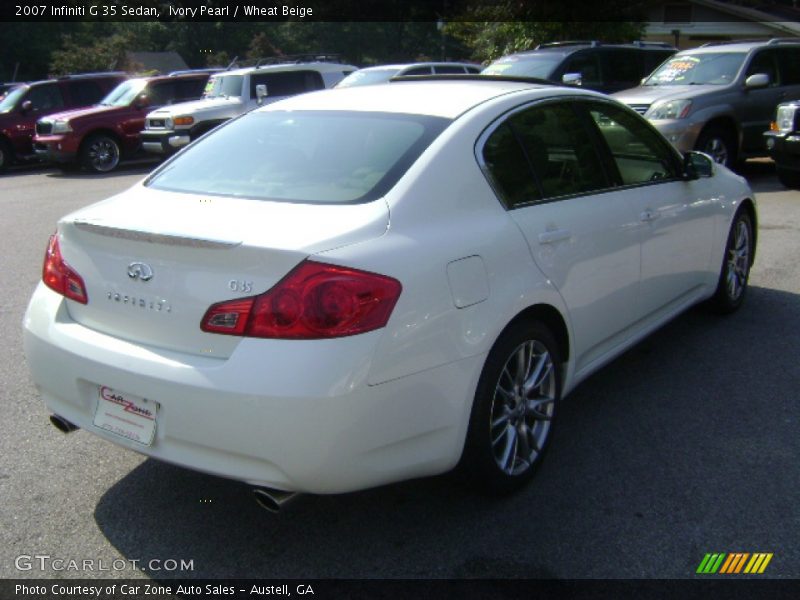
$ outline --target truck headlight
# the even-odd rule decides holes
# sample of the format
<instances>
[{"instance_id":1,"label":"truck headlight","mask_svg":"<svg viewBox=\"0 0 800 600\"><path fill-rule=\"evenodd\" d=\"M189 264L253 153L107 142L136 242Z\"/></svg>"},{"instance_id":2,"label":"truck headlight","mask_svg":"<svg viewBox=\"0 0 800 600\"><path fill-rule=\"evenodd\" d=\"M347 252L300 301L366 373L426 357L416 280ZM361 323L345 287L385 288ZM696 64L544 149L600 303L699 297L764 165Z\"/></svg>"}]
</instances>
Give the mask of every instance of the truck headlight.
<instances>
[{"instance_id":1,"label":"truck headlight","mask_svg":"<svg viewBox=\"0 0 800 600\"><path fill-rule=\"evenodd\" d=\"M54 120L52 127L52 133L55 134L68 133L73 131L69 122L64 120Z\"/></svg>"},{"instance_id":2,"label":"truck headlight","mask_svg":"<svg viewBox=\"0 0 800 600\"><path fill-rule=\"evenodd\" d=\"M783 105L778 107L776 117L777 130L780 131L785 132L794 130L795 116L798 106L796 105Z\"/></svg>"},{"instance_id":3,"label":"truck headlight","mask_svg":"<svg viewBox=\"0 0 800 600\"><path fill-rule=\"evenodd\" d=\"M681 119L686 117L690 112L692 101L687 99L680 99L676 100L665 100L653 103L644 116L649 119L653 120L672 119Z\"/></svg>"}]
</instances>

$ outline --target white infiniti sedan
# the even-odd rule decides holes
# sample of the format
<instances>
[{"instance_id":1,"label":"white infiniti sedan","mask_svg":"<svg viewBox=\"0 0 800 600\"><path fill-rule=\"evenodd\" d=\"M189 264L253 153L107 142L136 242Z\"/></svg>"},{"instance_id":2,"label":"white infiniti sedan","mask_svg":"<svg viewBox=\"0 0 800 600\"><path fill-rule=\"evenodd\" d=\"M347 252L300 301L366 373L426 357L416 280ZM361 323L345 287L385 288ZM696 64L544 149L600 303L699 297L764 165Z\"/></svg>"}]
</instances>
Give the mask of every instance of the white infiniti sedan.
<instances>
[{"instance_id":1,"label":"white infiniti sedan","mask_svg":"<svg viewBox=\"0 0 800 600\"><path fill-rule=\"evenodd\" d=\"M499 492L511 491L530 479L545 448L562 398L588 375L688 307L706 299L720 312L732 312L743 302L757 237L755 197L743 179L698 153L681 156L639 115L605 96L571 88L468 76L447 81L406 81L301 95L251 112L197 141L130 190L62 218L47 248L41 281L24 316L25 348L32 375L57 427L66 432L79 427L117 444L161 460L257 485L262 503L275 509L292 492L339 493L447 471L459 464L480 483Z\"/></svg>"}]
</instances>

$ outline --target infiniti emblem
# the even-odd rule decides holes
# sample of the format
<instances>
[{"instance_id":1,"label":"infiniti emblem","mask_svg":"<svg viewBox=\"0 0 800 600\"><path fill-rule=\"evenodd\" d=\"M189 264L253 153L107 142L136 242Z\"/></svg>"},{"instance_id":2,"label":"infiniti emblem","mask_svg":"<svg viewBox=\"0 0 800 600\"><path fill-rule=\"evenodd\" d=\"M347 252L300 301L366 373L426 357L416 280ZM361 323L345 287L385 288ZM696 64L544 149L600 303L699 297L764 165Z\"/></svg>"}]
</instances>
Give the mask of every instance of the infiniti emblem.
<instances>
[{"instance_id":1,"label":"infiniti emblem","mask_svg":"<svg viewBox=\"0 0 800 600\"><path fill-rule=\"evenodd\" d=\"M148 281L153 278L153 273L152 269L148 264L141 262L133 262L128 267L127 273L130 278L135 280L138 279L144 282Z\"/></svg>"}]
</instances>

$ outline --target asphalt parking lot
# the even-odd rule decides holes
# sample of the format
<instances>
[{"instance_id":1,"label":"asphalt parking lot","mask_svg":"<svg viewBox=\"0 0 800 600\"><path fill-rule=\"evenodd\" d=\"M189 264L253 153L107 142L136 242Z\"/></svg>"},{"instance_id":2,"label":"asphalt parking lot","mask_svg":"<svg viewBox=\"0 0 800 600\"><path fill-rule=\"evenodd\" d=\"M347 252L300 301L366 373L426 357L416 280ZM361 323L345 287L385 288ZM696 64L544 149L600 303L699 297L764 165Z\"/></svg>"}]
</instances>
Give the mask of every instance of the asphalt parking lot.
<instances>
[{"instance_id":1,"label":"asphalt parking lot","mask_svg":"<svg viewBox=\"0 0 800 600\"><path fill-rule=\"evenodd\" d=\"M476 495L449 475L340 496L300 498L277 517L257 507L247 486L146 459L81 431L65 436L54 429L28 377L22 349L21 320L29 296L39 279L46 242L59 216L124 189L146 174L148 165L131 166L102 177L35 168L18 169L0 177L0 255L3 288L0 297L0 405L5 416L0 441L0 577L388 578L554 577L563 578L691 578L706 552L766 552L775 554L764 577L800 578L800 404L800 192L783 190L769 161L750 162L745 171L760 200L759 248L746 304L739 313L723 319L692 309L583 383L562 406L549 453L532 485L517 495L497 500ZM37 555L65 560L93 560L95 572L30 568L17 557ZM138 562L135 569L99 571L120 559ZM168 560L192 561L193 570L167 571Z\"/></svg>"}]
</instances>

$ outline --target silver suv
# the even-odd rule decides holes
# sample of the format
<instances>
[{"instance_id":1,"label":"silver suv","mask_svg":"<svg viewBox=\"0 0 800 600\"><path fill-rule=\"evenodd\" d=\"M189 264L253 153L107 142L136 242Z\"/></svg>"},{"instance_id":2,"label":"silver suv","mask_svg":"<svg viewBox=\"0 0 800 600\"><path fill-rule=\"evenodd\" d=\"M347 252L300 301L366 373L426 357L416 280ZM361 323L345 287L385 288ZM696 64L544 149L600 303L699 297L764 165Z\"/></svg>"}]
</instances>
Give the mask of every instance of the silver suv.
<instances>
[{"instance_id":1,"label":"silver suv","mask_svg":"<svg viewBox=\"0 0 800 600\"><path fill-rule=\"evenodd\" d=\"M170 155L220 124L259 106L301 93L330 88L358 68L354 66L327 61L328 56L312 56L308 63L296 58L286 63L259 65L216 73L209 79L203 99L163 107L148 114L145 120L145 129L141 132L142 146L146 151L164 155Z\"/></svg>"},{"instance_id":2,"label":"silver suv","mask_svg":"<svg viewBox=\"0 0 800 600\"><path fill-rule=\"evenodd\" d=\"M638 87L613 94L616 98L642 114L681 151L700 150L710 155L718 162L732 168L740 159L767 155L762 133L768 129L777 104L783 101L800 98L800 38L728 42L707 44L699 48L681 51L664 63Z\"/></svg>"}]
</instances>

